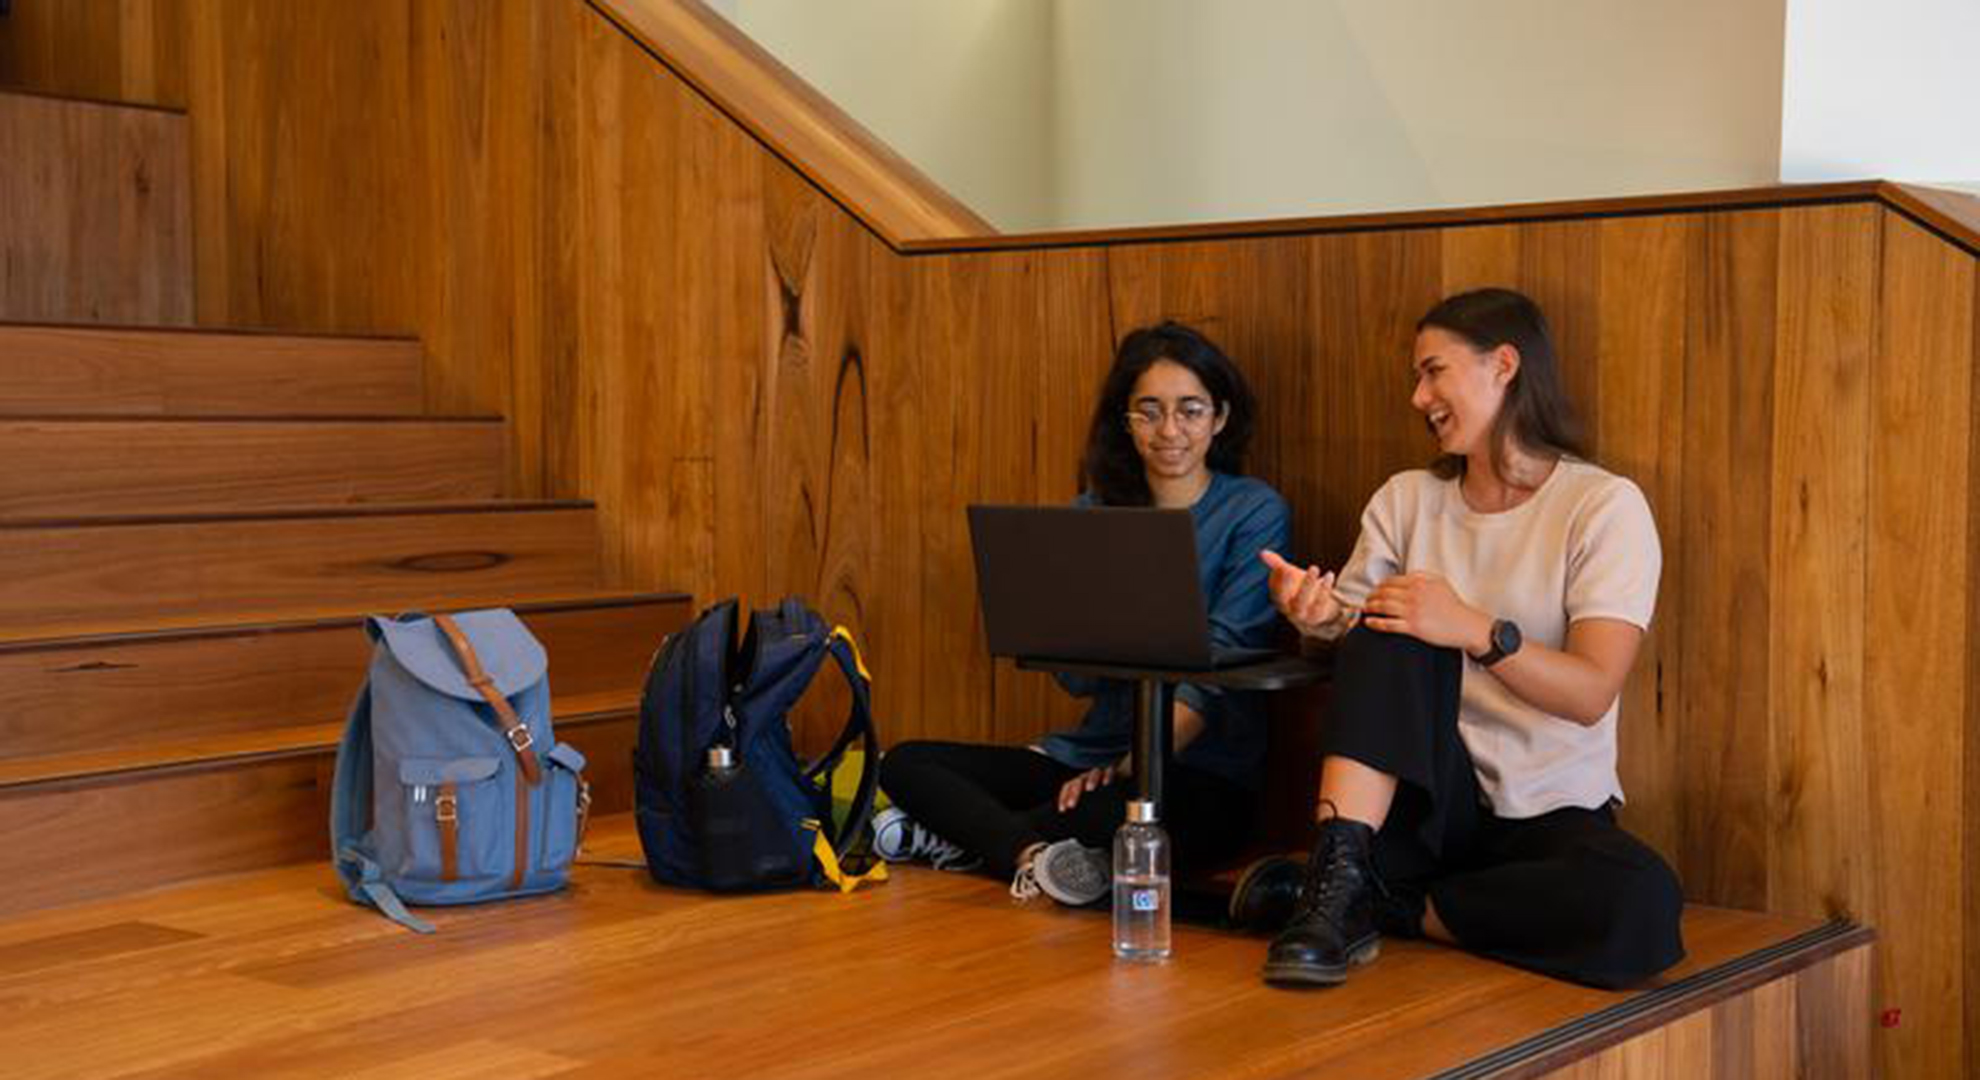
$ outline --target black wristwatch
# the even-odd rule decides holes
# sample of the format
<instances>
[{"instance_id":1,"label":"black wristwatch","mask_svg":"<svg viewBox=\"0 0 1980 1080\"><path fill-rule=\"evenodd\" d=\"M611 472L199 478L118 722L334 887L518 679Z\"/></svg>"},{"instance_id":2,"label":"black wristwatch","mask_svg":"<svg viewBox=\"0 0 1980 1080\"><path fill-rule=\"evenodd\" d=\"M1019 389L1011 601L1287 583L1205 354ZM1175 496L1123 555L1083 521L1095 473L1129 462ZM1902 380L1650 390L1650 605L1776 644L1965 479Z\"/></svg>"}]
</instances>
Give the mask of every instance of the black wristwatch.
<instances>
[{"instance_id":1,"label":"black wristwatch","mask_svg":"<svg viewBox=\"0 0 1980 1080\"><path fill-rule=\"evenodd\" d=\"M1523 644L1523 636L1517 624L1508 619L1495 619L1491 626L1489 638L1490 646L1486 652L1473 656L1473 660L1482 667L1490 668L1517 652Z\"/></svg>"}]
</instances>

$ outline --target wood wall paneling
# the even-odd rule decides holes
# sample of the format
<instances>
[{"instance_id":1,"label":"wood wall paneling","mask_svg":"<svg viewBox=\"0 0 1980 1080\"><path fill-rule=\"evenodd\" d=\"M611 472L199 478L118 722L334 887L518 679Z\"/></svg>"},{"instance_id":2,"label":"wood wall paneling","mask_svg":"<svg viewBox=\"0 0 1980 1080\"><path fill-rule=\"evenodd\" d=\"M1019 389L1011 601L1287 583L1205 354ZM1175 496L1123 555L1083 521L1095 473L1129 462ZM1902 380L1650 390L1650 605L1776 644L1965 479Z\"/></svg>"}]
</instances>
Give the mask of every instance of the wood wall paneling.
<instances>
[{"instance_id":1,"label":"wood wall paneling","mask_svg":"<svg viewBox=\"0 0 1980 1080\"><path fill-rule=\"evenodd\" d=\"M1688 620L1679 586L1687 577L1681 544L1684 515L1685 311L1688 300L1687 262L1693 223L1659 217L1605 221L1599 225L1598 320L1590 354L1601 393L1584 405L1588 422L1603 435L1601 463L1638 483L1658 522L1664 565L1657 610L1619 704L1619 771L1629 800L1623 818L1625 824L1675 863L1682 846L1682 794L1674 765L1685 751L1681 730L1685 681L1681 665Z\"/></svg>"},{"instance_id":2,"label":"wood wall paneling","mask_svg":"<svg viewBox=\"0 0 1980 1080\"><path fill-rule=\"evenodd\" d=\"M1773 832L1773 792L1769 785L1773 704L1767 635L1773 588L1769 574L1778 212L1763 211L1706 217L1695 224L1689 242L1682 445L1683 491L1675 549L1666 568L1677 575L1664 594L1674 596L1685 625L1679 646L1681 755L1668 765L1684 797L1677 865L1689 895L1710 896L1730 905L1758 908L1768 905L1768 836Z\"/></svg>"},{"instance_id":3,"label":"wood wall paneling","mask_svg":"<svg viewBox=\"0 0 1980 1080\"><path fill-rule=\"evenodd\" d=\"M184 115L149 109L131 109L27 94L0 92L0 233L0 319L24 321L129 322L181 325L191 320L193 299L187 121Z\"/></svg>"},{"instance_id":4,"label":"wood wall paneling","mask_svg":"<svg viewBox=\"0 0 1980 1080\"><path fill-rule=\"evenodd\" d=\"M187 55L184 36L178 32L191 0L60 0L56 2L14 3L0 26L0 86L29 88L47 93L109 101L128 101L184 108Z\"/></svg>"},{"instance_id":5,"label":"wood wall paneling","mask_svg":"<svg viewBox=\"0 0 1980 1080\"><path fill-rule=\"evenodd\" d=\"M1793 209L1783 213L1779 242L1770 579L1775 592L1768 625L1775 721L1769 774L1773 803L1769 826L1768 907L1861 919L1876 926L1871 808L1874 779L1866 775L1863 670L1871 384L1876 327L1876 275L1880 222L1875 207Z\"/></svg>"},{"instance_id":6,"label":"wood wall paneling","mask_svg":"<svg viewBox=\"0 0 1980 1080\"><path fill-rule=\"evenodd\" d=\"M1562 375L1568 394L1585 420L1588 448L1598 461L1604 460L1606 430L1593 421L1601 415L1601 327L1609 311L1604 304L1604 269L1608 268L1602 257L1604 222L1591 220L1535 223L1521 226L1519 287L1539 304L1547 316L1562 362Z\"/></svg>"},{"instance_id":7,"label":"wood wall paneling","mask_svg":"<svg viewBox=\"0 0 1980 1080\"><path fill-rule=\"evenodd\" d=\"M1963 678L1971 643L1965 612L1953 604L1920 603L1923 592L1964 597L1973 587L1966 539L1972 486L1968 417L1974 350L1975 261L1892 212L1880 213L1883 250L1871 383L1864 643L1863 761L1856 768L1870 779L1867 813L1873 822L1905 823L1903 828L1876 829L1874 895L1881 933L1876 966L1884 1006L1901 1008L1904 1023L1889 1034L1891 1076L1950 1076L1963 1066L1956 1046L1929 1033L1958 1027L1974 988L1964 980L1963 957L1973 944L1971 925L1963 918L1970 870L1943 854L1940 838L1967 828L1961 767L1973 732L1963 722L1971 690Z\"/></svg>"},{"instance_id":8,"label":"wood wall paneling","mask_svg":"<svg viewBox=\"0 0 1980 1080\"><path fill-rule=\"evenodd\" d=\"M1857 1080L1873 1068L1867 1019L1862 1006L1868 990L1872 949L1856 948L1781 981L1772 982L1645 1033L1545 1076L1552 1080L1728 1080L1787 1076Z\"/></svg>"},{"instance_id":9,"label":"wood wall paneling","mask_svg":"<svg viewBox=\"0 0 1980 1080\"><path fill-rule=\"evenodd\" d=\"M1971 578L1980 567L1980 499L1969 494L1966 500L1968 587L1965 594L1966 662L1962 684L1965 700L1962 746L1962 838L1956 851L1936 851L1934 857L1955 859L1970 879L1973 867L1980 866L1980 826L1970 809L1980 806L1980 739L1973 734L1980 731L1980 650L1971 646L1980 639L1980 591ZM1976 928L1980 928L1980 889L1964 888L1962 927L1964 940L1962 972L1964 1052L1967 1076L1980 1074L1980 941L1976 941ZM1969 384L1969 440L1965 456L1970 485L1974 468L1980 467L1980 394ZM1976 267L1973 331L1973 364L1980 367L1980 267Z\"/></svg>"}]
</instances>

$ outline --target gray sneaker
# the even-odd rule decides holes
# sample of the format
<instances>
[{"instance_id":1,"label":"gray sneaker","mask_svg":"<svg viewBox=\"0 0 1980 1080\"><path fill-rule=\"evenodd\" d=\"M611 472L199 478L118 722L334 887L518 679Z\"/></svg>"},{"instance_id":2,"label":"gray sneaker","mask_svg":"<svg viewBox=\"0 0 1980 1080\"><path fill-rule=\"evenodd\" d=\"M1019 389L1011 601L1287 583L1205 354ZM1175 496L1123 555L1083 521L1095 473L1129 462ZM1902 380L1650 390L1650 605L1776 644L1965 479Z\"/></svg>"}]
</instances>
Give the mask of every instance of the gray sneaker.
<instances>
[{"instance_id":1,"label":"gray sneaker","mask_svg":"<svg viewBox=\"0 0 1980 1080\"><path fill-rule=\"evenodd\" d=\"M1071 906L1088 906L1108 895L1111 888L1111 856L1106 851L1081 845L1077 840L1065 839L1050 844L1038 851L1031 861L1017 870L1011 889L1012 895L1019 900L1030 900L1041 892L1059 903Z\"/></svg>"},{"instance_id":2,"label":"gray sneaker","mask_svg":"<svg viewBox=\"0 0 1980 1080\"><path fill-rule=\"evenodd\" d=\"M981 859L913 821L905 812L897 807L886 807L874 816L872 826L874 837L872 849L882 860L895 863L925 861L938 870L959 871L973 870L981 865Z\"/></svg>"}]
</instances>

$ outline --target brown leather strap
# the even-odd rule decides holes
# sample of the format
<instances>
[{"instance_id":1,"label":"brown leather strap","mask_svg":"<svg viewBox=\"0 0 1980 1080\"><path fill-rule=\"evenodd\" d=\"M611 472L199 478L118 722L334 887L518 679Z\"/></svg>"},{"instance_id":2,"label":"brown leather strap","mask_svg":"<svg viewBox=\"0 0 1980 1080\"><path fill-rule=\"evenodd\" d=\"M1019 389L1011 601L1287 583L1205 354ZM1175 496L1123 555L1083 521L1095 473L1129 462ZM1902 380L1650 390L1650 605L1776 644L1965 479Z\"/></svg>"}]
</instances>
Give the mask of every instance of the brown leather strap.
<instances>
[{"instance_id":1,"label":"brown leather strap","mask_svg":"<svg viewBox=\"0 0 1980 1080\"><path fill-rule=\"evenodd\" d=\"M518 772L515 797L517 809L516 817L514 870L510 888L519 891L523 886L529 855L528 845L529 833L529 802L531 788Z\"/></svg>"},{"instance_id":2,"label":"brown leather strap","mask_svg":"<svg viewBox=\"0 0 1980 1080\"><path fill-rule=\"evenodd\" d=\"M435 803L435 814L441 849L441 876L443 881L451 882L458 879L458 794L456 782L451 781L441 783Z\"/></svg>"},{"instance_id":3,"label":"brown leather strap","mask_svg":"<svg viewBox=\"0 0 1980 1080\"><path fill-rule=\"evenodd\" d=\"M533 740L527 728L484 670L468 639L451 615L441 614L433 618L448 640L469 682L492 708L518 758L522 773L530 786L535 786L541 782L541 771L537 757L532 748Z\"/></svg>"}]
</instances>

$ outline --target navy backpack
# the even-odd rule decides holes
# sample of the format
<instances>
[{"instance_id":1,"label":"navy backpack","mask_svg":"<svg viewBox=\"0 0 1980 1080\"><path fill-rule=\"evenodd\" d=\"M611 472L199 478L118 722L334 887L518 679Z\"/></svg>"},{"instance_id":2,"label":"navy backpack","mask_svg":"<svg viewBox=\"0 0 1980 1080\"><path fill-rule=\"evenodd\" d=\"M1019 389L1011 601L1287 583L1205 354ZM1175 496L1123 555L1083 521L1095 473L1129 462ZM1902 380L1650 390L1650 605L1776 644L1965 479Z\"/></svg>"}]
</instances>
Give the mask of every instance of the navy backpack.
<instances>
[{"instance_id":1,"label":"navy backpack","mask_svg":"<svg viewBox=\"0 0 1980 1080\"><path fill-rule=\"evenodd\" d=\"M744 635L737 637L738 605L732 598L705 610L691 625L667 638L652 663L644 693L634 762L637 824L649 871L660 883L724 891L750 891L832 884L847 892L866 880L885 880L885 866L876 862L863 875L846 872L840 859L869 826L876 786L879 749L870 711L870 680L848 630L830 625L798 599L786 598L776 609L755 611ZM799 760L786 716L829 656L852 688L850 716L831 748L814 763ZM834 829L831 775L857 741L863 760L850 811Z\"/></svg>"},{"instance_id":2,"label":"navy backpack","mask_svg":"<svg viewBox=\"0 0 1980 1080\"><path fill-rule=\"evenodd\" d=\"M337 757L331 821L333 857L350 897L421 933L433 926L407 912L405 904L449 905L546 892L563 887L579 847L589 802L582 755L553 737L545 650L511 611L500 609L447 615L368 619L364 627L375 645L368 678L353 707Z\"/></svg>"}]
</instances>

